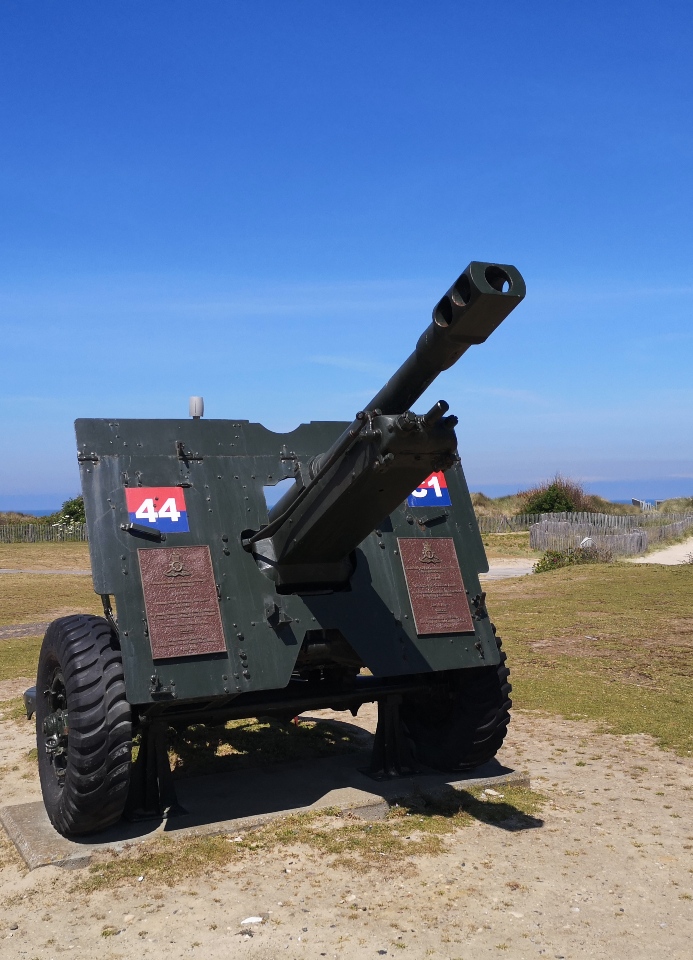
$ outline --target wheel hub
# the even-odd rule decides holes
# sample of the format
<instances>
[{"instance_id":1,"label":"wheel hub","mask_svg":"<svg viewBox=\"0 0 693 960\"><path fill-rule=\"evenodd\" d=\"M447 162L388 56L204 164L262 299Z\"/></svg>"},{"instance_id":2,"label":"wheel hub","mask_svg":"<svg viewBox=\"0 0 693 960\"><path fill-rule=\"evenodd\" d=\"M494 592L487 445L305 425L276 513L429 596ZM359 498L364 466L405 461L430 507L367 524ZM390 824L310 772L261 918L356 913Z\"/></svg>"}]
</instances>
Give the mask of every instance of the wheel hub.
<instances>
[{"instance_id":1,"label":"wheel hub","mask_svg":"<svg viewBox=\"0 0 693 960\"><path fill-rule=\"evenodd\" d=\"M65 686L61 672L56 669L49 687L43 692L48 703L49 711L42 722L42 728L45 750L52 763L55 773L59 780L65 778L69 725Z\"/></svg>"}]
</instances>

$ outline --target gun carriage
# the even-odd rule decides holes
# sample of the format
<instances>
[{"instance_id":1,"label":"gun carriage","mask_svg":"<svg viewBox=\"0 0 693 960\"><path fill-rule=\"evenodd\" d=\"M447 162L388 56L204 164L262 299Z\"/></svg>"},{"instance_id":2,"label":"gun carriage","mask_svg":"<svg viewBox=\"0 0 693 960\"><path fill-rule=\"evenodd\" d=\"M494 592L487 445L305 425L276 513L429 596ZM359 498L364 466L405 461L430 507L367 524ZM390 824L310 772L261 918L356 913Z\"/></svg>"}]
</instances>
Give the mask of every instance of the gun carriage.
<instances>
[{"instance_id":1,"label":"gun carriage","mask_svg":"<svg viewBox=\"0 0 693 960\"><path fill-rule=\"evenodd\" d=\"M94 590L103 600L104 617L77 615L60 618L49 625L40 654L35 701L40 776L45 805L54 827L67 836L103 830L123 816L168 815L176 806L165 749L167 727L255 716L293 717L309 708L358 709L363 703L378 701L379 716L370 774L379 778L423 768L469 770L496 755L509 724L510 688L504 653L490 621L478 576L489 569L457 450L456 419L442 400L421 416L410 409L441 371L451 367L470 346L483 343L526 294L523 279L513 266L472 262L439 302L413 353L351 423L313 421L283 435L243 420L77 419L78 457L87 518ZM268 510L264 488L289 480L289 490ZM133 765L132 740L137 731L142 739Z\"/></svg>"}]
</instances>

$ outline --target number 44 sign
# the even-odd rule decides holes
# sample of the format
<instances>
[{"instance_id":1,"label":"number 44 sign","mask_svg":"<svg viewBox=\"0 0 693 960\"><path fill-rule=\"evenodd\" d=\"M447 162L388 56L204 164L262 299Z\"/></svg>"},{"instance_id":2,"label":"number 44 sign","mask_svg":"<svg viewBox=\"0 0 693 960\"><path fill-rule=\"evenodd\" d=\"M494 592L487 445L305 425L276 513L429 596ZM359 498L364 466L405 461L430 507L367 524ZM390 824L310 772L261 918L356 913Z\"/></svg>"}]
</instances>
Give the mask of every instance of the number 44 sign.
<instances>
[{"instance_id":1,"label":"number 44 sign","mask_svg":"<svg viewBox=\"0 0 693 960\"><path fill-rule=\"evenodd\" d=\"M432 473L423 483L420 487L413 491L407 499L407 506L412 507L429 507L434 505L441 506L451 505L451 502L444 473L442 471Z\"/></svg>"},{"instance_id":2,"label":"number 44 sign","mask_svg":"<svg viewBox=\"0 0 693 960\"><path fill-rule=\"evenodd\" d=\"M137 488L125 488L126 503L130 522L150 527L165 532L189 532L187 512L183 488L174 487L139 487Z\"/></svg>"}]
</instances>

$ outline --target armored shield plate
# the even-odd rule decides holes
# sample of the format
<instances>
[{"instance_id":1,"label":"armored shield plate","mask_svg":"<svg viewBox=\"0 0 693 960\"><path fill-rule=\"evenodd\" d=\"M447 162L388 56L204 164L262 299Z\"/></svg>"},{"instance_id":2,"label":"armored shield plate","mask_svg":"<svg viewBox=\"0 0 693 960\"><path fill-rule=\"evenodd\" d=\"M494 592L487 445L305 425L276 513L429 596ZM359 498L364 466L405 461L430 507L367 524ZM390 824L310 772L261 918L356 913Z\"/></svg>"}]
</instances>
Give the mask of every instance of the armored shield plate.
<instances>
[{"instance_id":1,"label":"armored shield plate","mask_svg":"<svg viewBox=\"0 0 693 960\"><path fill-rule=\"evenodd\" d=\"M498 663L498 653L488 619L471 620L462 600L480 593L478 574L488 567L467 487L459 465L444 473L450 502L441 509L436 484L427 498L416 496L413 509L404 502L353 551L354 572L346 590L332 593L280 594L242 546L242 537L269 522L263 487L296 476L297 466L326 451L349 424L313 421L283 435L246 421L208 420L77 420L78 453L86 511L95 591L115 597L128 699L133 704L148 703L169 691L179 702L283 688L288 684L307 631L338 630L375 677L392 677ZM413 557L425 542L443 562L431 565L445 572L445 588L452 605L443 612L431 591L432 575L418 581L399 541L414 541ZM190 589L174 576L175 586L163 586L160 578L170 569L174 552L193 575Z\"/></svg>"}]
</instances>

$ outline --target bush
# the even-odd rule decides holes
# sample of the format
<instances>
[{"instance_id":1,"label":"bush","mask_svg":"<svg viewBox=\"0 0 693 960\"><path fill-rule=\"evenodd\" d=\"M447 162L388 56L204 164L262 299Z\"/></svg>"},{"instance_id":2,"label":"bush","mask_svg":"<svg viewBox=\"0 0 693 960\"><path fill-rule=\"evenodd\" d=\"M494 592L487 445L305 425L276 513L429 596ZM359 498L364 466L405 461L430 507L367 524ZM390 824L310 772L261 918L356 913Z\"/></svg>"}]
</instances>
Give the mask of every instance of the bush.
<instances>
[{"instance_id":1,"label":"bush","mask_svg":"<svg viewBox=\"0 0 693 960\"><path fill-rule=\"evenodd\" d=\"M80 495L64 502L60 510L47 519L53 524L72 525L76 523L85 523L86 521L83 496Z\"/></svg>"},{"instance_id":2,"label":"bush","mask_svg":"<svg viewBox=\"0 0 693 960\"><path fill-rule=\"evenodd\" d=\"M587 494L579 483L563 477L557 474L553 480L543 482L536 487L520 494L521 499L520 514L556 513L594 510L593 498Z\"/></svg>"},{"instance_id":3,"label":"bush","mask_svg":"<svg viewBox=\"0 0 693 960\"><path fill-rule=\"evenodd\" d=\"M568 548L564 550L547 550L533 568L533 573L541 573L572 565L594 563L607 563L613 560L611 550L594 546L584 547Z\"/></svg>"}]
</instances>

